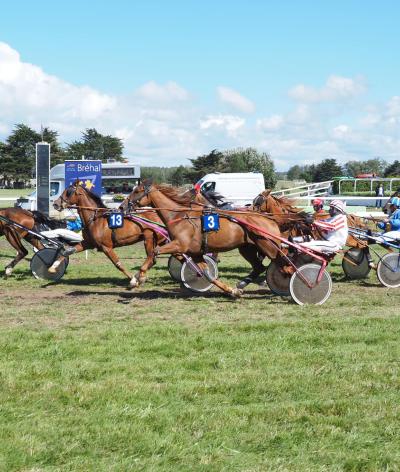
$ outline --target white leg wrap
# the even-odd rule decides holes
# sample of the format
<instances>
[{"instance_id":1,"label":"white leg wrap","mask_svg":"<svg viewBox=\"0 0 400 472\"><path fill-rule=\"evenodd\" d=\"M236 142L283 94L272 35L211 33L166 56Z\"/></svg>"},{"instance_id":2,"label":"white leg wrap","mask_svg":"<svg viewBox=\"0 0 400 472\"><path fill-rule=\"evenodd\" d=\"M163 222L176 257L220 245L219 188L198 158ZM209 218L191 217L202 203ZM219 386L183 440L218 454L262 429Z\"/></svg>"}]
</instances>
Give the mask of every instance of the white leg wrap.
<instances>
[{"instance_id":1,"label":"white leg wrap","mask_svg":"<svg viewBox=\"0 0 400 472\"><path fill-rule=\"evenodd\" d=\"M10 276L12 274L13 270L13 268L12 267L8 267L7 269L6 267L5 274L6 276Z\"/></svg>"},{"instance_id":2,"label":"white leg wrap","mask_svg":"<svg viewBox=\"0 0 400 472\"><path fill-rule=\"evenodd\" d=\"M130 281L130 286L133 288L138 286L139 285L138 281L134 275Z\"/></svg>"},{"instance_id":3,"label":"white leg wrap","mask_svg":"<svg viewBox=\"0 0 400 472\"><path fill-rule=\"evenodd\" d=\"M61 260L58 260L54 262L52 266L48 269L48 272L53 273L55 273L57 268L58 268L61 263Z\"/></svg>"}]
</instances>

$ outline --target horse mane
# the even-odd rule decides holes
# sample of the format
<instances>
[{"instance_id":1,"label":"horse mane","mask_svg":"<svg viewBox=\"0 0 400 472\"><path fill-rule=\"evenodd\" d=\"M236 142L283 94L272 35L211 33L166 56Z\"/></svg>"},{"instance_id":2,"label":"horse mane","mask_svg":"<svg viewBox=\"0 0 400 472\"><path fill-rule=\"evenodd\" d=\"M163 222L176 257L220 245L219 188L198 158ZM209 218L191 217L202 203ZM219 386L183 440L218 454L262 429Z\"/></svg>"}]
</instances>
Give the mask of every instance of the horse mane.
<instances>
[{"instance_id":1,"label":"horse mane","mask_svg":"<svg viewBox=\"0 0 400 472\"><path fill-rule=\"evenodd\" d=\"M294 213L299 213L304 212L304 210L295 206L295 200L287 197L285 196L281 196L279 197L274 195L270 195L270 198L271 197L287 210Z\"/></svg>"},{"instance_id":2,"label":"horse mane","mask_svg":"<svg viewBox=\"0 0 400 472\"><path fill-rule=\"evenodd\" d=\"M83 189L86 193L96 204L98 208L106 208L106 206L100 197L96 194L84 187L82 187Z\"/></svg>"},{"instance_id":3,"label":"horse mane","mask_svg":"<svg viewBox=\"0 0 400 472\"><path fill-rule=\"evenodd\" d=\"M186 206L190 206L193 202L193 196L191 192L188 192L180 193L180 189L163 184L155 185L155 186L160 192L170 199L176 203L180 205Z\"/></svg>"}]
</instances>

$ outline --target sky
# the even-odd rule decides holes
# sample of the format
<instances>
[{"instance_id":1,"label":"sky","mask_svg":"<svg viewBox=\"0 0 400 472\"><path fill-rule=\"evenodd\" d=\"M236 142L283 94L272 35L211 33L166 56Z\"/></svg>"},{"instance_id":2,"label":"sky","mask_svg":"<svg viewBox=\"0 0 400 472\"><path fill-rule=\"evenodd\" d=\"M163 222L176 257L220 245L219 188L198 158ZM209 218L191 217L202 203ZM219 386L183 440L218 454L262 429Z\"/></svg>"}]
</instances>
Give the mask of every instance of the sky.
<instances>
[{"instance_id":1,"label":"sky","mask_svg":"<svg viewBox=\"0 0 400 472\"><path fill-rule=\"evenodd\" d=\"M400 2L393 0L370 1L344 0L327 1L287 0L218 0L76 1L23 1L2 3L0 19L0 140L5 139L16 124L22 122L39 131L42 124L58 131L61 142L68 143L81 138L82 130L93 127L102 133L117 136L123 140L126 157L143 166L190 165L189 159L211 151L250 146L270 154L278 170L285 171L292 165L316 163L326 158L335 158L340 162L380 157L390 162L400 157Z\"/></svg>"}]
</instances>

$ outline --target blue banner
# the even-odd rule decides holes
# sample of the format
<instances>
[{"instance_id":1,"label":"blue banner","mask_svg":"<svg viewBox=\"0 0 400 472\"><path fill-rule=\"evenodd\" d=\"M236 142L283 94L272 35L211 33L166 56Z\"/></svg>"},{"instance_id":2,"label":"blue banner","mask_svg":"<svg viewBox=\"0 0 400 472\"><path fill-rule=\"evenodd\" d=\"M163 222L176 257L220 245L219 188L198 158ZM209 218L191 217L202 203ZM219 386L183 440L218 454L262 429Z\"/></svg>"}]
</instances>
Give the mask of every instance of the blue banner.
<instances>
[{"instance_id":1,"label":"blue banner","mask_svg":"<svg viewBox=\"0 0 400 472\"><path fill-rule=\"evenodd\" d=\"M99 196L101 196L102 182L102 162L99 160L75 160L73 161L65 161L65 185L67 187L73 184L78 180L83 187L93 192Z\"/></svg>"}]
</instances>

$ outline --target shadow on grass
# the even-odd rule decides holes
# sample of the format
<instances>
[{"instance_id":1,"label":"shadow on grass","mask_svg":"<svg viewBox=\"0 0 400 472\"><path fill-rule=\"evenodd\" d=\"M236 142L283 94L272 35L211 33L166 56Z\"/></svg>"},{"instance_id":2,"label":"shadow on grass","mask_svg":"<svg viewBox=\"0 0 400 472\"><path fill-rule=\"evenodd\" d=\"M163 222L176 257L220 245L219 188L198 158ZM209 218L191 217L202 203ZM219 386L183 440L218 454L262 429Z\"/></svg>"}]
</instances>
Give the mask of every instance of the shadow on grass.
<instances>
[{"instance_id":1,"label":"shadow on grass","mask_svg":"<svg viewBox=\"0 0 400 472\"><path fill-rule=\"evenodd\" d=\"M128 303L132 300L154 300L159 299L163 300L168 299L217 299L221 302L226 303L235 303L239 300L232 298L228 295L216 291L208 292L204 294L197 294L186 289L176 289L162 290L150 289L150 290L139 292L132 291L120 292L96 290L77 290L66 293L66 295L71 297L100 296L114 296L119 297L118 303ZM285 302L289 302L289 299L276 296L269 291L260 289L260 290L245 292L243 296L243 300L254 300L265 299L266 301L280 303Z\"/></svg>"}]
</instances>

